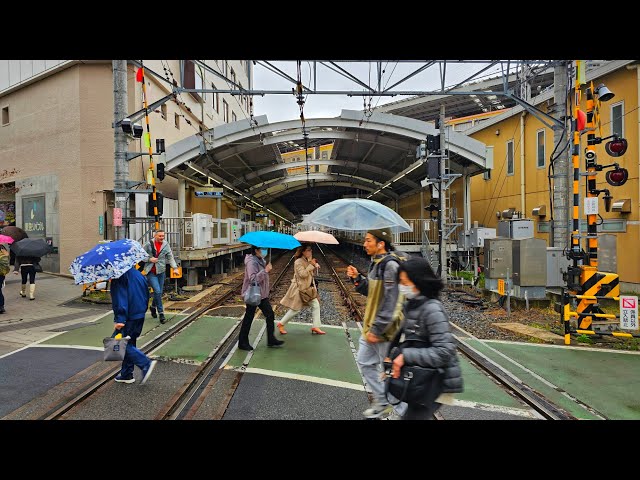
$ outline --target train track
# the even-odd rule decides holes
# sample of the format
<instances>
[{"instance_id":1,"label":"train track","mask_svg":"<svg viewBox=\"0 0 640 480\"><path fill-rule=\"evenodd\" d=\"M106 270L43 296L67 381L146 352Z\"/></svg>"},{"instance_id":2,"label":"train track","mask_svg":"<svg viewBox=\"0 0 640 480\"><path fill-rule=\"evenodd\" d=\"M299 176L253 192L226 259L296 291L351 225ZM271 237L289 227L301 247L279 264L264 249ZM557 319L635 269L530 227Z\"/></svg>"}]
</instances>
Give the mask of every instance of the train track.
<instances>
[{"instance_id":1,"label":"train track","mask_svg":"<svg viewBox=\"0 0 640 480\"><path fill-rule=\"evenodd\" d=\"M225 336L204 361L165 405L158 412L154 419L177 419L188 418L194 414L194 407L202 398L202 394L224 361L234 350L237 343L241 322L238 322ZM191 312L174 326L156 337L141 348L144 353L148 354L164 345L212 309L230 303L237 305L234 300L240 293L243 275L239 275L228 282L222 282L223 286L201 300L197 304L190 308ZM101 371L73 392L38 417L39 420L53 420L66 418L74 409L82 407L83 403L106 386L113 384L113 379L121 369L119 363L118 366ZM286 274L292 260L286 253L273 261L273 272L276 278L272 285L272 292Z\"/></svg>"}]
</instances>

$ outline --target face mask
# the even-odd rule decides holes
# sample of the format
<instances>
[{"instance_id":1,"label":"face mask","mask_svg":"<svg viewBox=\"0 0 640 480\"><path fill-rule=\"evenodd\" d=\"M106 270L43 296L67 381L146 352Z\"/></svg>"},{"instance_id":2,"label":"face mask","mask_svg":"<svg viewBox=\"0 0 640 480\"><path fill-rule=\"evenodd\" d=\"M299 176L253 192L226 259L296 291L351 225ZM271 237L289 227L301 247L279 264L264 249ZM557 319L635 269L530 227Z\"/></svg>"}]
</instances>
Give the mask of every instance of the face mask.
<instances>
[{"instance_id":1,"label":"face mask","mask_svg":"<svg viewBox=\"0 0 640 480\"><path fill-rule=\"evenodd\" d=\"M268 253L268 249L260 249L262 257L265 258L267 257Z\"/></svg>"},{"instance_id":2,"label":"face mask","mask_svg":"<svg viewBox=\"0 0 640 480\"><path fill-rule=\"evenodd\" d=\"M403 294L405 298L410 299L414 298L419 294L414 291L413 287L400 284L398 287L399 288L399 292Z\"/></svg>"}]
</instances>

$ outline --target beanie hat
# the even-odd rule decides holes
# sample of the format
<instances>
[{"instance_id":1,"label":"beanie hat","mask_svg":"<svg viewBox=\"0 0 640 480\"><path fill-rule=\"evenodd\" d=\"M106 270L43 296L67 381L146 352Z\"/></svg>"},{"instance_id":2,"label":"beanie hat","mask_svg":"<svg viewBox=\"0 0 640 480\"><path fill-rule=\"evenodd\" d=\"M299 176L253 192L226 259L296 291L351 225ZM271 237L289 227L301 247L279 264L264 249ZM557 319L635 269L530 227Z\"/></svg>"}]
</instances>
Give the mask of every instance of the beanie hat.
<instances>
[{"instance_id":1,"label":"beanie hat","mask_svg":"<svg viewBox=\"0 0 640 480\"><path fill-rule=\"evenodd\" d=\"M380 241L384 240L385 241L389 243L391 243L393 239L392 233L390 228L386 227L388 228L376 229L371 229L366 232L369 233L374 236Z\"/></svg>"}]
</instances>

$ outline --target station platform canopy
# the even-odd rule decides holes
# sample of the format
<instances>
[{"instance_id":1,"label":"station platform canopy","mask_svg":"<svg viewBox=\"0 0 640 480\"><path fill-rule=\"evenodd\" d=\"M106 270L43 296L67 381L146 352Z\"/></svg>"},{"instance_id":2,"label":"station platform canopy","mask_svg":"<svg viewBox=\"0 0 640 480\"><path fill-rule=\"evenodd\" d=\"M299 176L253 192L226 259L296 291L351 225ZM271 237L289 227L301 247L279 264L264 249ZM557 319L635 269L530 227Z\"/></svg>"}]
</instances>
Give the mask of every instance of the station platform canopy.
<instances>
[{"instance_id":1,"label":"station platform canopy","mask_svg":"<svg viewBox=\"0 0 640 480\"><path fill-rule=\"evenodd\" d=\"M307 214L324 203L347 196L360 196L385 203L414 194L420 190L427 171L425 160L416 158L416 149L427 136L440 134L432 123L391 114L375 112L369 116L357 110L342 110L341 115L333 118L310 118L305 120L304 130L300 119L270 123L266 115L254 117L253 124L247 119L221 125L167 146L165 171L170 175L197 185L221 186L241 204L267 206L278 201L295 215ZM450 172L471 176L481 173L492 166L492 158L488 158L486 145L448 127L446 133ZM315 147L331 145L330 154L323 158L314 153ZM302 154L296 157L290 153L301 150ZM305 139L308 153L305 161Z\"/></svg>"}]
</instances>

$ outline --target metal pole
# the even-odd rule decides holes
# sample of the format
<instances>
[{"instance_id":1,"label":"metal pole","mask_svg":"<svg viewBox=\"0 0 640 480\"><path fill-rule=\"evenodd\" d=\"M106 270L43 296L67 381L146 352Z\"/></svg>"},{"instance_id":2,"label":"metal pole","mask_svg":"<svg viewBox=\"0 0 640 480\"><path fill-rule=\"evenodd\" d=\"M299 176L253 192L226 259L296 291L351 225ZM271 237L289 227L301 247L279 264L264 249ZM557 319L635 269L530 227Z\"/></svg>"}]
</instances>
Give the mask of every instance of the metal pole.
<instances>
[{"instance_id":1,"label":"metal pole","mask_svg":"<svg viewBox=\"0 0 640 480\"><path fill-rule=\"evenodd\" d=\"M558 156L554 162L553 214L553 220L551 221L550 246L567 246L569 239L568 221L571 216L569 206L569 191L568 182L570 167L568 157L569 151ZM568 69L567 62L554 67L554 103L549 112L553 117L563 121L566 127L567 107L567 85ZM564 142L568 141L568 130L564 137L562 130L554 129L554 147L562 138ZM558 145L557 152L562 151L562 145Z\"/></svg>"},{"instance_id":2,"label":"metal pole","mask_svg":"<svg viewBox=\"0 0 640 480\"><path fill-rule=\"evenodd\" d=\"M440 266L440 275L444 284L447 284L447 279L446 250L444 246L443 238L445 234L445 224L448 207L443 187L445 182L446 166L446 158L445 153L446 149L445 120L445 107L441 104L439 117L440 135L440 161L439 184L440 191L439 194L440 198L439 221L439 244Z\"/></svg>"},{"instance_id":3,"label":"metal pole","mask_svg":"<svg viewBox=\"0 0 640 480\"><path fill-rule=\"evenodd\" d=\"M114 174L115 208L121 208L123 216L128 216L127 211L127 203L128 195L122 191L127 188L127 181L129 177L129 169L126 157L127 149L127 136L118 124L122 119L126 118L128 109L127 104L128 95L127 92L127 60L112 60L114 99L114 137L115 167ZM114 227L115 239L121 239L125 237L125 228L123 224L122 226Z\"/></svg>"}]
</instances>

